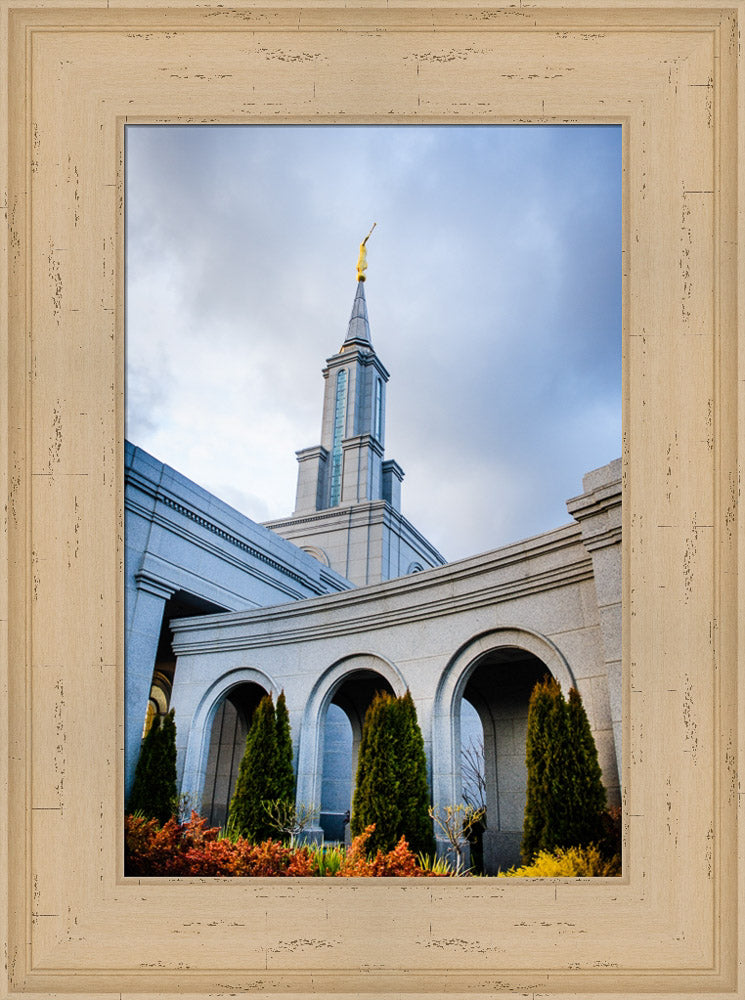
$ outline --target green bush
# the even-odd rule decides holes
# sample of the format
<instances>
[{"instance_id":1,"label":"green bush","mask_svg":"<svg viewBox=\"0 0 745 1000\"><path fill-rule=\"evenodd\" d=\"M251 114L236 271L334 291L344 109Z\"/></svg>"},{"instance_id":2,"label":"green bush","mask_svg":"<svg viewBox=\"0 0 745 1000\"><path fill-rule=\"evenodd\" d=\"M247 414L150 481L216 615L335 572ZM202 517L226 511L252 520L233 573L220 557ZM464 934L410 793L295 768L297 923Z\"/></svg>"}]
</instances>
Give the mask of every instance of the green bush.
<instances>
[{"instance_id":1,"label":"green bush","mask_svg":"<svg viewBox=\"0 0 745 1000\"><path fill-rule=\"evenodd\" d=\"M569 691L567 709L568 738L571 757L571 767L570 802L567 838L572 845L597 843L603 833L603 817L607 800L595 742L591 732L588 718L578 691L573 686Z\"/></svg>"},{"instance_id":2,"label":"green bush","mask_svg":"<svg viewBox=\"0 0 745 1000\"><path fill-rule=\"evenodd\" d=\"M424 745L413 701L408 691L401 699L382 691L376 694L366 713L361 739L351 821L352 836L361 836L366 829L374 825L367 847L371 851L392 851L403 835L413 853L434 854L435 847L432 822L428 812L429 802Z\"/></svg>"},{"instance_id":3,"label":"green bush","mask_svg":"<svg viewBox=\"0 0 745 1000\"><path fill-rule=\"evenodd\" d=\"M295 777L293 767L293 750L290 725L284 691L281 691L276 703L275 717L277 740L276 789L276 798L286 802L294 802L295 796Z\"/></svg>"},{"instance_id":4,"label":"green bush","mask_svg":"<svg viewBox=\"0 0 745 1000\"><path fill-rule=\"evenodd\" d=\"M622 855L622 811L620 806L606 808L601 817L601 834L597 844L604 857L616 860L620 871Z\"/></svg>"},{"instance_id":5,"label":"green bush","mask_svg":"<svg viewBox=\"0 0 745 1000\"><path fill-rule=\"evenodd\" d=\"M526 865L541 851L552 851L559 847L564 848L586 846L599 840L603 832L602 817L606 801L596 749L579 693L571 688L568 704L554 678L548 677L536 685L530 697L526 744L527 790L521 851L522 860Z\"/></svg>"},{"instance_id":6,"label":"green bush","mask_svg":"<svg viewBox=\"0 0 745 1000\"><path fill-rule=\"evenodd\" d=\"M294 798L294 777L292 769L292 747L288 716L282 692L276 711L271 695L265 695L256 709L246 739L245 750L240 766L235 790L230 804L226 829L231 838L244 837L256 843L277 836L264 802L293 804Z\"/></svg>"},{"instance_id":7,"label":"green bush","mask_svg":"<svg viewBox=\"0 0 745 1000\"><path fill-rule=\"evenodd\" d=\"M415 705L409 690L397 700L396 711L400 738L398 755L399 783L399 801L401 812L401 829L411 850L415 853L435 853L435 844L432 819L429 814L430 797L427 776L426 758L423 737L419 726Z\"/></svg>"},{"instance_id":8,"label":"green bush","mask_svg":"<svg viewBox=\"0 0 745 1000\"><path fill-rule=\"evenodd\" d=\"M401 813L397 803L397 769L395 761L397 735L392 724L391 706L395 699L387 693L379 692L373 699L365 715L358 756L358 763L350 826L352 837L359 837L368 826L375 825L375 836L369 847L374 850L379 848L387 850L397 841L397 833L401 827Z\"/></svg>"},{"instance_id":9,"label":"green bush","mask_svg":"<svg viewBox=\"0 0 745 1000\"><path fill-rule=\"evenodd\" d=\"M156 819L161 826L178 813L178 801L176 763L176 731L173 709L165 716L155 716L142 744L127 808L130 813L140 812L146 819Z\"/></svg>"}]
</instances>

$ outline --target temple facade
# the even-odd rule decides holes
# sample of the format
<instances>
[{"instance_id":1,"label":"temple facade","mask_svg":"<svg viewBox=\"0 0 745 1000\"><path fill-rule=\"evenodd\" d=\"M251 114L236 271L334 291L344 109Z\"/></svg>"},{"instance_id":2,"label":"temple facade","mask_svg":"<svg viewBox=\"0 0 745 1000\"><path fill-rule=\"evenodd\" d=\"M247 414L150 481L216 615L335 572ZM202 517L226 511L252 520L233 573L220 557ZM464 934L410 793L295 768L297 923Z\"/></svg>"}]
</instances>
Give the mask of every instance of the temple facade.
<instances>
[{"instance_id":1,"label":"temple facade","mask_svg":"<svg viewBox=\"0 0 745 1000\"><path fill-rule=\"evenodd\" d=\"M351 805L356 759L365 712L376 690L413 694L424 738L434 807L462 802L464 783L463 749L474 742L482 748L487 827L484 837L484 864L491 873L518 860L526 788L525 739L529 695L535 682L547 673L581 693L593 731L610 803L620 802L621 741L621 460L586 474L577 496L567 502L570 522L540 535L450 564L402 514L402 468L385 454L385 404L389 374L373 348L362 272L359 276L349 325L339 350L325 361L320 443L300 451L295 509L291 516L257 525L142 450L127 444L125 460L125 616L126 620L125 785L130 788L146 715L175 709L180 787L189 804L218 824L224 823L252 713L263 694L285 692L295 747L298 803L316 808L317 820L308 835L336 840L344 838L344 815Z\"/></svg>"}]
</instances>

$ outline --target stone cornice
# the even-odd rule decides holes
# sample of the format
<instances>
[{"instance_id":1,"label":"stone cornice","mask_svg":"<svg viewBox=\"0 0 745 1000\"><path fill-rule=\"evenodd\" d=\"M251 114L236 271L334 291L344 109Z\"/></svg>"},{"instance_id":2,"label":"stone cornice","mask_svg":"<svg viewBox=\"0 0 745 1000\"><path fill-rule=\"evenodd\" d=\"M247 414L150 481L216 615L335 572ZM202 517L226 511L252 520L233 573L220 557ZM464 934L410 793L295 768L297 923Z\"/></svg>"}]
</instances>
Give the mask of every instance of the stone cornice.
<instances>
[{"instance_id":1,"label":"stone cornice","mask_svg":"<svg viewBox=\"0 0 745 1000\"><path fill-rule=\"evenodd\" d=\"M342 504L301 515L274 519L262 522L262 526L272 530L276 524L288 527L300 526L314 522L333 521L343 515L346 523L351 512L385 507L388 502L381 500L361 503L354 503Z\"/></svg>"},{"instance_id":2,"label":"stone cornice","mask_svg":"<svg viewBox=\"0 0 745 1000\"><path fill-rule=\"evenodd\" d=\"M622 483L620 476L610 480L600 481L593 485L582 494L567 501L566 505L569 512L580 526L583 542L588 551L595 551L608 546L620 544L622 531L621 523ZM596 475L606 470L597 470L585 477L585 485ZM613 469L614 462L608 469Z\"/></svg>"},{"instance_id":3,"label":"stone cornice","mask_svg":"<svg viewBox=\"0 0 745 1000\"><path fill-rule=\"evenodd\" d=\"M173 648L177 655L207 651L243 649L300 642L308 640L388 628L406 623L432 619L479 608L487 607L591 580L593 576L591 560L587 557L572 566L545 572L531 577L492 586L471 593L418 602L401 609L376 609L371 613L361 613L350 619L337 620L323 616L323 620L301 624L293 624L302 616L297 614L301 601L293 605L274 607L275 612L282 608L281 618L276 614L271 617L275 623L285 619L285 627L251 634L220 636L220 622L209 621L215 632L208 638L188 638L185 618L173 623L175 637ZM206 619L202 619L199 632L203 633L208 628ZM264 624L269 624L268 617L263 615Z\"/></svg>"},{"instance_id":4,"label":"stone cornice","mask_svg":"<svg viewBox=\"0 0 745 1000\"><path fill-rule=\"evenodd\" d=\"M166 495L159 493L157 499L159 503L179 514L259 561L297 583L308 586L310 582L308 578L286 566L278 560L273 559L259 548L248 543L198 512ZM172 518L151 512L150 519L171 531L199 545L199 538L192 533L179 530ZM211 549L213 553L225 558L226 554L218 546L200 546ZM241 560L237 565L247 568L245 561ZM126 504L131 509L134 505ZM274 580L267 576L267 580Z\"/></svg>"},{"instance_id":5,"label":"stone cornice","mask_svg":"<svg viewBox=\"0 0 745 1000\"><path fill-rule=\"evenodd\" d=\"M362 433L364 434L351 435L343 439L341 443L342 450L346 451L362 447L368 447L376 454L382 458L384 451L383 445L370 433Z\"/></svg>"},{"instance_id":6,"label":"stone cornice","mask_svg":"<svg viewBox=\"0 0 745 1000\"><path fill-rule=\"evenodd\" d=\"M125 489L125 507L165 529L184 538L221 559L285 592L290 597L303 597L302 592L290 586L289 581L293 581L312 593L321 594L326 593L326 588L320 580L292 568L278 559L273 558L257 545L252 545L214 520L206 517L203 513L177 500L164 492L162 488L141 477L128 476L131 485L157 501L155 510L140 504ZM184 530L173 517L158 508L165 508L187 519L275 572L280 578L262 573L259 567L229 553L218 545L209 544L194 531ZM327 586L331 575L327 574L325 582Z\"/></svg>"},{"instance_id":7,"label":"stone cornice","mask_svg":"<svg viewBox=\"0 0 745 1000\"><path fill-rule=\"evenodd\" d=\"M584 478L583 484L585 488L583 493L566 501L566 505L569 512L577 521L599 514L611 511L615 508L620 508L622 500L622 489L621 466L620 460L616 460L607 466L601 468L587 474Z\"/></svg>"},{"instance_id":8,"label":"stone cornice","mask_svg":"<svg viewBox=\"0 0 745 1000\"><path fill-rule=\"evenodd\" d=\"M383 461L382 466L383 475L389 472L396 476L401 481L403 481L405 474L401 466L393 459L390 459Z\"/></svg>"},{"instance_id":9,"label":"stone cornice","mask_svg":"<svg viewBox=\"0 0 745 1000\"><path fill-rule=\"evenodd\" d=\"M621 544L622 538L622 530L620 525L590 533L583 531L583 543L588 552L595 551L613 545Z\"/></svg>"},{"instance_id":10,"label":"stone cornice","mask_svg":"<svg viewBox=\"0 0 745 1000\"><path fill-rule=\"evenodd\" d=\"M135 580L138 589L149 593L167 600L171 597L177 588L172 582L154 574L152 571L141 570L135 573Z\"/></svg>"},{"instance_id":11,"label":"stone cornice","mask_svg":"<svg viewBox=\"0 0 745 1000\"><path fill-rule=\"evenodd\" d=\"M299 450L295 452L298 461L304 461L315 458L318 458L325 461L328 457L329 453L327 449L321 445L315 445Z\"/></svg>"},{"instance_id":12,"label":"stone cornice","mask_svg":"<svg viewBox=\"0 0 745 1000\"><path fill-rule=\"evenodd\" d=\"M352 362L356 362L363 366L374 366L386 383L390 380L390 374L374 351L355 345L352 349L332 356L326 359L326 366L322 372L324 378L328 378L330 371L340 367L346 367Z\"/></svg>"},{"instance_id":13,"label":"stone cornice","mask_svg":"<svg viewBox=\"0 0 745 1000\"><path fill-rule=\"evenodd\" d=\"M174 647L178 654L218 649L237 649L300 641L321 636L350 634L356 631L387 628L405 622L423 620L496 604L590 580L593 575L592 562L581 544L577 525L569 525L547 535L472 558L383 583L342 593L249 612L213 616L209 619L183 619L173 625L176 635ZM554 562L563 553L561 564L540 568L536 563L547 558Z\"/></svg>"},{"instance_id":14,"label":"stone cornice","mask_svg":"<svg viewBox=\"0 0 745 1000\"><path fill-rule=\"evenodd\" d=\"M620 481L597 489L588 494L583 494L565 501L570 514L578 521L621 507Z\"/></svg>"},{"instance_id":15,"label":"stone cornice","mask_svg":"<svg viewBox=\"0 0 745 1000\"><path fill-rule=\"evenodd\" d=\"M328 591L310 578L303 588L292 585L286 573L279 578L261 570L258 566L225 549L192 531L184 529L173 520L159 515L146 508L139 508L129 501L126 505L127 510L140 514L152 523L170 534L183 539L191 545L226 564L232 566L254 579L270 586L290 599L305 599L309 590L311 595L323 595ZM174 584L172 590L181 589L181 584ZM189 569L183 571L188 574Z\"/></svg>"},{"instance_id":16,"label":"stone cornice","mask_svg":"<svg viewBox=\"0 0 745 1000\"><path fill-rule=\"evenodd\" d=\"M341 504L332 508L327 508L306 514L262 522L263 526L269 529L281 526L283 529L302 528L312 524L318 525L320 529L331 527L334 521L342 522L345 528L360 524L374 523L376 519L393 527L403 535L416 540L416 547L427 552L432 563L443 565L446 561L439 551L398 511L385 500L378 500L358 503Z\"/></svg>"}]
</instances>

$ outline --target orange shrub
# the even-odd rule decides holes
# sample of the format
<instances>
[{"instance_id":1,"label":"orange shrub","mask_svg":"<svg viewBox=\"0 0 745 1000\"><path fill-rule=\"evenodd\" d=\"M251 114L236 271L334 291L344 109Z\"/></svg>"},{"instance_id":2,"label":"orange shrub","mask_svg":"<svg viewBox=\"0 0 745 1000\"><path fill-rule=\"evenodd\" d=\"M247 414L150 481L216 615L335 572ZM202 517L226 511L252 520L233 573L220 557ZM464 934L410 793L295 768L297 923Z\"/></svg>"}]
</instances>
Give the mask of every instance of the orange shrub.
<instances>
[{"instance_id":1,"label":"orange shrub","mask_svg":"<svg viewBox=\"0 0 745 1000\"><path fill-rule=\"evenodd\" d=\"M218 827L207 828L205 819L192 812L190 820L181 824L173 818L159 828L156 821L127 815L125 819L125 873L132 876L253 877L303 877L320 875L318 854L306 846L292 848L271 839L254 845L242 837L234 842L221 836ZM403 836L392 851L385 853L380 850L371 859L367 858L365 848L374 828L372 824L352 842L337 872L327 870L326 874L350 877L410 877L433 876L434 872L422 870Z\"/></svg>"},{"instance_id":2,"label":"orange shrub","mask_svg":"<svg viewBox=\"0 0 745 1000\"><path fill-rule=\"evenodd\" d=\"M311 859L307 848L291 849L276 841L269 840L255 846L241 837L235 843L219 836L219 827L207 828L205 819L193 812L189 822L179 824L174 818L159 829L156 821L130 816L125 816L125 870L127 875L152 876L304 876L313 874Z\"/></svg>"},{"instance_id":3,"label":"orange shrub","mask_svg":"<svg viewBox=\"0 0 745 1000\"><path fill-rule=\"evenodd\" d=\"M413 877L432 876L433 872L428 872L419 867L416 857L409 848L403 835L394 849L384 854L379 848L372 860L367 858L365 850L368 841L374 830L374 824L370 824L359 836L355 837L346 854L346 858L338 872L339 877L373 877L378 876Z\"/></svg>"}]
</instances>

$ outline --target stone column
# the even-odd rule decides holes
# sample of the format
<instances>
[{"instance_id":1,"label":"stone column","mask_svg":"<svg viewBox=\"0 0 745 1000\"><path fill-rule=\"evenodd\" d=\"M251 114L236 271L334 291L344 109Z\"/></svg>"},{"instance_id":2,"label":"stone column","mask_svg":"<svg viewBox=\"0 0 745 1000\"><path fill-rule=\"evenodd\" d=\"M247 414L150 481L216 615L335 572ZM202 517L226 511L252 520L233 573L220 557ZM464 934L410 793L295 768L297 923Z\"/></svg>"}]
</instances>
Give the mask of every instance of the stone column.
<instances>
[{"instance_id":1,"label":"stone column","mask_svg":"<svg viewBox=\"0 0 745 1000\"><path fill-rule=\"evenodd\" d=\"M197 709L202 701L208 700L204 697L209 684L195 683L195 676L208 677L210 668L206 666L200 671L199 666L194 668L193 657L177 657L170 703L176 727L177 771L177 787L187 810L193 809L201 813L205 777L208 760L212 723L215 703L221 700L219 695L214 696L209 705L202 705L202 712L197 716Z\"/></svg>"},{"instance_id":2,"label":"stone column","mask_svg":"<svg viewBox=\"0 0 745 1000\"><path fill-rule=\"evenodd\" d=\"M431 745L431 787L434 811L444 819L446 806L457 806L462 800L460 760L455 761L454 748L461 746L460 725L460 700L446 697L437 705L433 706L431 721L432 740ZM434 827L436 854L456 865L457 859L450 841L436 822ZM458 838L464 867L468 868L470 864L470 844L463 838ZM430 729L429 719L422 718L422 732ZM458 710L450 710L454 700Z\"/></svg>"},{"instance_id":3,"label":"stone column","mask_svg":"<svg viewBox=\"0 0 745 1000\"><path fill-rule=\"evenodd\" d=\"M566 502L569 512L580 525L583 543L591 557L599 612L599 621L608 681L608 695L619 780L621 773L621 721L622 717L621 640L621 459L606 465L583 476L583 494Z\"/></svg>"},{"instance_id":4,"label":"stone column","mask_svg":"<svg viewBox=\"0 0 745 1000\"><path fill-rule=\"evenodd\" d=\"M401 509L401 485L404 477L404 473L402 469L395 460L387 460L382 463L382 481L383 485L382 489L383 497L398 513Z\"/></svg>"},{"instance_id":5,"label":"stone column","mask_svg":"<svg viewBox=\"0 0 745 1000\"><path fill-rule=\"evenodd\" d=\"M136 586L128 590L127 599L133 602L131 621L125 652L125 801L131 789L140 749L141 740L166 601L173 594L173 588L146 574L139 573L135 575Z\"/></svg>"},{"instance_id":6,"label":"stone column","mask_svg":"<svg viewBox=\"0 0 745 1000\"><path fill-rule=\"evenodd\" d=\"M299 810L303 806L313 805L318 807L319 815L322 799L322 773L325 737L325 733L317 718L306 716L299 732L296 779L296 805ZM300 839L304 842L323 843L324 835L320 823L306 826Z\"/></svg>"},{"instance_id":7,"label":"stone column","mask_svg":"<svg viewBox=\"0 0 745 1000\"><path fill-rule=\"evenodd\" d=\"M295 515L304 514L322 509L327 505L326 487L327 489L328 451L321 446L314 446L295 452L299 464L295 511Z\"/></svg>"},{"instance_id":8,"label":"stone column","mask_svg":"<svg viewBox=\"0 0 745 1000\"><path fill-rule=\"evenodd\" d=\"M382 463L383 449L381 444L368 433L346 437L342 442L343 460L341 503L359 503L382 499Z\"/></svg>"}]
</instances>

